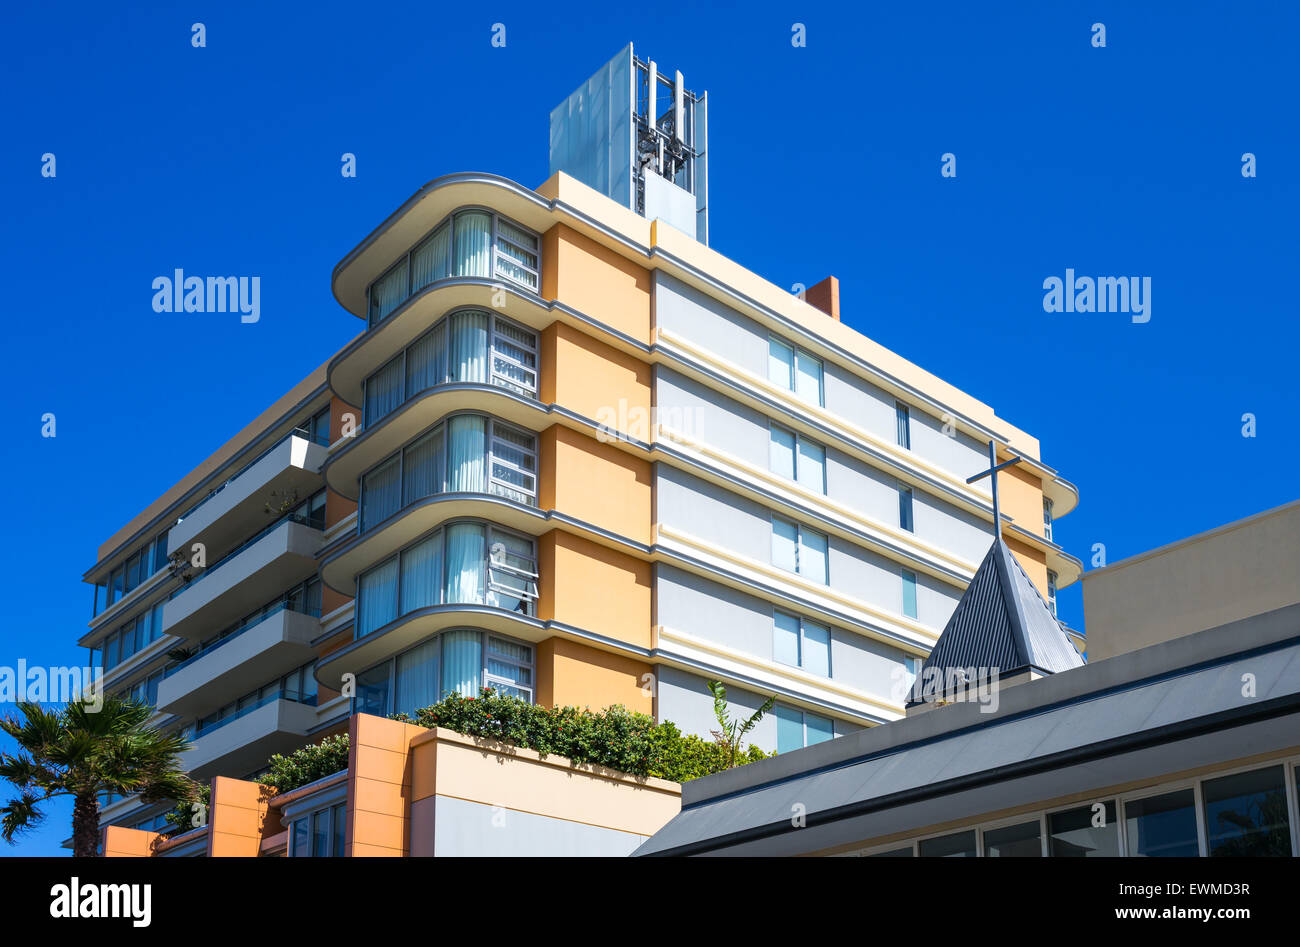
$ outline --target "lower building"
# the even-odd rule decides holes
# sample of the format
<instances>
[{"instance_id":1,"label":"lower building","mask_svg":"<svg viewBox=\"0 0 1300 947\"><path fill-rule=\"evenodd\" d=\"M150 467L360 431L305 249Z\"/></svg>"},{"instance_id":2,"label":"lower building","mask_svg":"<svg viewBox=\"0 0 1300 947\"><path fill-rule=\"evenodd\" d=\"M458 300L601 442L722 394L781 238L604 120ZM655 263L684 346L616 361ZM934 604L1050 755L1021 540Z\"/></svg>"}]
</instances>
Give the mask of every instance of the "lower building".
<instances>
[{"instance_id":1,"label":"lower building","mask_svg":"<svg viewBox=\"0 0 1300 947\"><path fill-rule=\"evenodd\" d=\"M667 780L635 776L439 729L430 729L360 713L349 721L350 750L347 769L280 795L254 781L215 777L204 824L172 838L150 830L111 825L104 830L104 855L120 857L224 857L627 856L679 811L680 786Z\"/></svg>"}]
</instances>

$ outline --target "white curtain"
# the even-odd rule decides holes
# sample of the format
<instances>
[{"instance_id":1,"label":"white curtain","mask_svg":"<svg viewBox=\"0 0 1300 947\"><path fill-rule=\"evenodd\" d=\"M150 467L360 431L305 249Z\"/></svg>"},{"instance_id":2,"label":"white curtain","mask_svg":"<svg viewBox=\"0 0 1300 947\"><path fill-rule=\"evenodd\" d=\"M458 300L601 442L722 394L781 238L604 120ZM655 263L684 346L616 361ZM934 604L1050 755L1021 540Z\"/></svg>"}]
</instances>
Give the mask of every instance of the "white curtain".
<instances>
[{"instance_id":1,"label":"white curtain","mask_svg":"<svg viewBox=\"0 0 1300 947\"><path fill-rule=\"evenodd\" d=\"M797 383L796 392L800 398L809 403L820 406L822 402L822 363L817 359L800 350L797 361Z\"/></svg>"},{"instance_id":2,"label":"white curtain","mask_svg":"<svg viewBox=\"0 0 1300 947\"><path fill-rule=\"evenodd\" d=\"M796 571L798 561L797 557L798 527L792 522L779 517L773 517L773 537L772 560L774 566L791 571Z\"/></svg>"},{"instance_id":3,"label":"white curtain","mask_svg":"<svg viewBox=\"0 0 1300 947\"><path fill-rule=\"evenodd\" d=\"M450 332L451 336L449 357L452 381L484 383L488 380L487 361L489 318L486 313L479 311L465 311L452 314Z\"/></svg>"},{"instance_id":4,"label":"white curtain","mask_svg":"<svg viewBox=\"0 0 1300 947\"><path fill-rule=\"evenodd\" d=\"M361 504L361 531L365 532L397 512L401 505L400 465L396 457L363 477Z\"/></svg>"},{"instance_id":5,"label":"white curtain","mask_svg":"<svg viewBox=\"0 0 1300 947\"><path fill-rule=\"evenodd\" d=\"M405 449L403 465L403 507L423 498L442 492L443 470L443 430L441 426Z\"/></svg>"},{"instance_id":6,"label":"white curtain","mask_svg":"<svg viewBox=\"0 0 1300 947\"><path fill-rule=\"evenodd\" d=\"M769 380L782 388L790 389L794 388L793 375L794 352L791 348L775 339L769 339Z\"/></svg>"},{"instance_id":7,"label":"white curtain","mask_svg":"<svg viewBox=\"0 0 1300 947\"><path fill-rule=\"evenodd\" d=\"M795 479L795 436L793 432L776 426L772 426L770 436L770 467L773 472L791 480Z\"/></svg>"},{"instance_id":8,"label":"white curtain","mask_svg":"<svg viewBox=\"0 0 1300 947\"><path fill-rule=\"evenodd\" d=\"M405 397L410 398L422 391L441 383L442 379L437 373L438 362L437 339L434 333L429 333L408 348L406 354L406 374Z\"/></svg>"},{"instance_id":9,"label":"white curtain","mask_svg":"<svg viewBox=\"0 0 1300 947\"><path fill-rule=\"evenodd\" d=\"M371 326L383 320L407 297L408 279L408 262L404 260L373 284L370 293L370 320Z\"/></svg>"},{"instance_id":10,"label":"white curtain","mask_svg":"<svg viewBox=\"0 0 1300 947\"><path fill-rule=\"evenodd\" d=\"M484 603L485 540L483 526L472 523L462 523L451 526L447 531L447 588L444 601L455 603Z\"/></svg>"},{"instance_id":11,"label":"white curtain","mask_svg":"<svg viewBox=\"0 0 1300 947\"><path fill-rule=\"evenodd\" d=\"M800 438L798 444L798 460L797 479L799 484L817 493L824 493L826 489L825 482L825 449L819 445Z\"/></svg>"},{"instance_id":12,"label":"white curtain","mask_svg":"<svg viewBox=\"0 0 1300 947\"><path fill-rule=\"evenodd\" d=\"M443 695L454 692L469 697L476 696L480 688L482 670L481 633L473 631L458 630L444 633L442 637L442 674L441 689Z\"/></svg>"},{"instance_id":13,"label":"white curtain","mask_svg":"<svg viewBox=\"0 0 1300 947\"><path fill-rule=\"evenodd\" d=\"M780 612L774 612L774 619L773 660L791 666L799 666L799 621L797 617Z\"/></svg>"},{"instance_id":14,"label":"white curtain","mask_svg":"<svg viewBox=\"0 0 1300 947\"><path fill-rule=\"evenodd\" d=\"M455 217L454 272L457 277L487 277L491 275L490 261L491 257L492 224L490 215L482 212L464 212Z\"/></svg>"},{"instance_id":15,"label":"white curtain","mask_svg":"<svg viewBox=\"0 0 1300 947\"><path fill-rule=\"evenodd\" d=\"M393 712L412 714L416 711L436 703L439 696L437 658L439 642L435 637L398 656L396 663L396 691Z\"/></svg>"},{"instance_id":16,"label":"white curtain","mask_svg":"<svg viewBox=\"0 0 1300 947\"><path fill-rule=\"evenodd\" d=\"M828 582L827 537L813 530L801 530L799 552L799 574L814 581L824 584Z\"/></svg>"},{"instance_id":17,"label":"white curtain","mask_svg":"<svg viewBox=\"0 0 1300 947\"><path fill-rule=\"evenodd\" d=\"M391 361L367 380L365 386L365 423L367 427L388 414L403 402L403 365L401 356Z\"/></svg>"},{"instance_id":18,"label":"white curtain","mask_svg":"<svg viewBox=\"0 0 1300 947\"><path fill-rule=\"evenodd\" d=\"M405 615L415 610L438 604L442 569L442 534L438 534L406 550L401 556L401 591L400 614Z\"/></svg>"},{"instance_id":19,"label":"white curtain","mask_svg":"<svg viewBox=\"0 0 1300 947\"><path fill-rule=\"evenodd\" d=\"M486 473L486 418L475 415L459 415L450 419L447 424L448 452L448 489L452 492L487 492Z\"/></svg>"},{"instance_id":20,"label":"white curtain","mask_svg":"<svg viewBox=\"0 0 1300 947\"><path fill-rule=\"evenodd\" d=\"M360 598L359 613L357 620L357 637L361 637L396 619L397 615L397 593L398 559L394 558L360 576L358 592Z\"/></svg>"},{"instance_id":21,"label":"white curtain","mask_svg":"<svg viewBox=\"0 0 1300 947\"><path fill-rule=\"evenodd\" d=\"M802 628L803 637L802 646L802 667L812 673L830 677L830 634L827 626L805 621Z\"/></svg>"},{"instance_id":22,"label":"white curtain","mask_svg":"<svg viewBox=\"0 0 1300 947\"><path fill-rule=\"evenodd\" d=\"M448 275L451 226L445 223L429 238L412 252L412 292L416 292L425 286Z\"/></svg>"}]
</instances>

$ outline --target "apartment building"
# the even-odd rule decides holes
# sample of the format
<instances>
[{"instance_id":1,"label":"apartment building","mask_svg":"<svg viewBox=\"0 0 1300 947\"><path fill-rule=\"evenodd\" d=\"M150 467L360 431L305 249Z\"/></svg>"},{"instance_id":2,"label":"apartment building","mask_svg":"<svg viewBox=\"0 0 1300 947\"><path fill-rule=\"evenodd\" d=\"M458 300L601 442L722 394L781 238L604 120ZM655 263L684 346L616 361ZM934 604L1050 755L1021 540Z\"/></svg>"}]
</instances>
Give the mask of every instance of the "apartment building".
<instances>
[{"instance_id":1,"label":"apartment building","mask_svg":"<svg viewBox=\"0 0 1300 947\"><path fill-rule=\"evenodd\" d=\"M359 336L102 546L85 580L95 586L94 618L82 641L105 666L108 690L137 692L196 741L187 763L196 776L255 777L268 756L346 729L353 712L384 716L488 686L545 704L631 707L706 736L715 723L706 680L724 680L733 705L750 709L774 693L777 707L752 735L758 745L783 752L903 717L902 692L935 643L988 548L995 527L988 480L965 482L988 465L988 445L1023 462L999 473L1002 540L1048 603L1082 568L1053 538L1052 521L1075 507L1078 491L1040 457L1039 443L986 405L842 323L838 281L829 277L797 297L708 247L707 101L627 48L552 112L551 175L536 190L486 172L449 174L431 181L390 214L333 269L335 299L358 320ZM108 822L149 829L161 816L122 799L104 808Z\"/></svg>"}]
</instances>

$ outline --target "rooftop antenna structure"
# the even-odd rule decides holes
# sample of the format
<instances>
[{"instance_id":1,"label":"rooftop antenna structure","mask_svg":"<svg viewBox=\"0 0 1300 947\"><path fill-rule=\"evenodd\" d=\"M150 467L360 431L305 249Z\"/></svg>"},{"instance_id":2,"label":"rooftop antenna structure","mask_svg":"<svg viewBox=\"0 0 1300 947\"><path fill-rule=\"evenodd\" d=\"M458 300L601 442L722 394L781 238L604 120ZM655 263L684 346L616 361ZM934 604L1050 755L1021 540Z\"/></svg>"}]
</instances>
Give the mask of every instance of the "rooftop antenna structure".
<instances>
[{"instance_id":1,"label":"rooftop antenna structure","mask_svg":"<svg viewBox=\"0 0 1300 947\"><path fill-rule=\"evenodd\" d=\"M630 44L551 112L550 172L564 171L649 219L661 219L707 245L707 94L696 94L687 89L681 70L665 71L653 60L640 60Z\"/></svg>"}]
</instances>

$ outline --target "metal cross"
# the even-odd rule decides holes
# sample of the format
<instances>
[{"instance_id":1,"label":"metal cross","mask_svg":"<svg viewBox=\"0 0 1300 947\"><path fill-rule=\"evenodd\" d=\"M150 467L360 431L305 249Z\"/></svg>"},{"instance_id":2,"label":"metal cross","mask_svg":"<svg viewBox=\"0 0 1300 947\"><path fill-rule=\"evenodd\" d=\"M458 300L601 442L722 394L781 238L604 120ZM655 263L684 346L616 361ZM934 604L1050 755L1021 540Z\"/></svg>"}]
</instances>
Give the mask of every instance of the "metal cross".
<instances>
[{"instance_id":1,"label":"metal cross","mask_svg":"<svg viewBox=\"0 0 1300 947\"><path fill-rule=\"evenodd\" d=\"M996 442L990 438L988 443L990 468L966 479L966 483L971 484L987 476L991 476L992 497L995 539L1001 539L1001 517L996 472L1019 463L1023 459L1019 454L1000 464L996 460Z\"/></svg>"}]
</instances>

